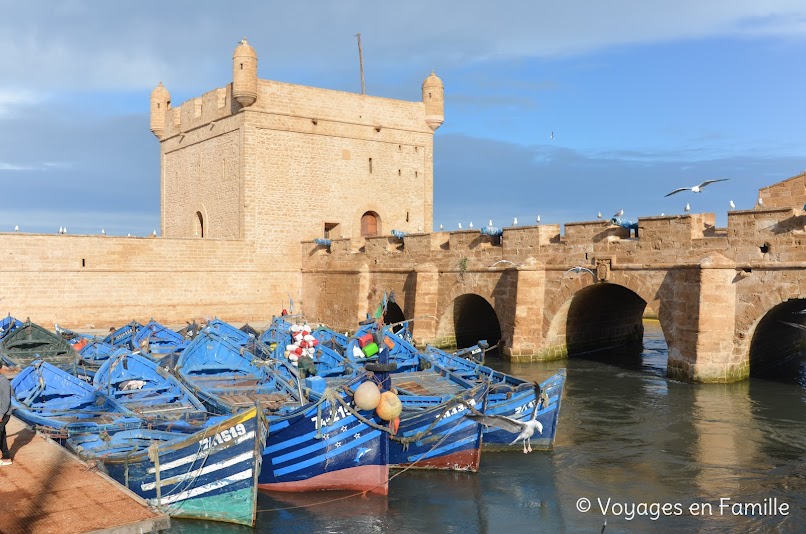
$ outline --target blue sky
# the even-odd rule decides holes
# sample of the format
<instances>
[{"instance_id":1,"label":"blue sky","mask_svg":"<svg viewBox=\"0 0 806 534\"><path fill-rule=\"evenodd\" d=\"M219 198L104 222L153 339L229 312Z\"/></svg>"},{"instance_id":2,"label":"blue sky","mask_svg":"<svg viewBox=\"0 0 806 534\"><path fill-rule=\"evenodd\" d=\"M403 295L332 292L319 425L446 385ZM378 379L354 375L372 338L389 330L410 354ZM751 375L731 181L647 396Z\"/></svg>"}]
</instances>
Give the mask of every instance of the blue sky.
<instances>
[{"instance_id":1,"label":"blue sky","mask_svg":"<svg viewBox=\"0 0 806 534\"><path fill-rule=\"evenodd\" d=\"M742 210L754 207L758 189L806 170L806 68L806 2L789 0L633 1L431 2L412 0L392 11L381 2L240 2L237 10L211 2L18 2L0 1L0 231L55 232L64 225L70 233L146 235L159 228L159 144L148 129L149 93L162 80L176 104L231 82L231 53L244 35L258 52L260 78L360 92L355 34L361 31L368 94L419 101L421 82L434 68L445 84L446 120L435 136L434 227L483 226L491 218L496 226L532 224L539 213L544 224L584 221L625 209L625 218L680 213L687 201L695 212L713 212L724 226L730 199ZM683 193L665 199L666 192L713 178L731 179L708 187L703 194Z\"/></svg>"}]
</instances>

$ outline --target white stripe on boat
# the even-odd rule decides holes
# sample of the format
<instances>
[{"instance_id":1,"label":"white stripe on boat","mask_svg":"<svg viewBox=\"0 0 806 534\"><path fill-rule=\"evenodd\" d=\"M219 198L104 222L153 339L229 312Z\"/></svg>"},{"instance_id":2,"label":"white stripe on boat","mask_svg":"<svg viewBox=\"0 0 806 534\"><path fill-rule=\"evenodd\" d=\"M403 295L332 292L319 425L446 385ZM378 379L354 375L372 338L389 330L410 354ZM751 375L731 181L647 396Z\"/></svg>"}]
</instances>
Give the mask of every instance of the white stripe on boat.
<instances>
[{"instance_id":1,"label":"white stripe on boat","mask_svg":"<svg viewBox=\"0 0 806 534\"><path fill-rule=\"evenodd\" d=\"M196 470L190 471L174 476L165 478L160 480L160 487L170 486L184 481L193 478L223 469L242 462L254 459L254 453L250 451L223 461L212 464ZM149 491L155 489L156 485L156 481L141 484L142 491ZM161 474L165 469L160 468Z\"/></svg>"},{"instance_id":2,"label":"white stripe on boat","mask_svg":"<svg viewBox=\"0 0 806 534\"><path fill-rule=\"evenodd\" d=\"M241 472L190 490L171 495L163 496L158 503L156 498L152 499L148 499L149 503L153 505L166 505L174 503L178 501L183 501L227 486L237 482L251 478L253 475L253 471L251 468Z\"/></svg>"},{"instance_id":3,"label":"white stripe on boat","mask_svg":"<svg viewBox=\"0 0 806 534\"><path fill-rule=\"evenodd\" d=\"M213 453L218 452L224 448L223 446L217 446L206 450L193 453L191 455L169 462L160 465L160 470L162 471L169 470L182 465L187 464L206 457ZM255 431L250 431L230 442L226 442L229 446L238 445L248 440L252 439L255 435ZM146 470L148 474L154 474L156 471L154 467L150 467Z\"/></svg>"}]
</instances>

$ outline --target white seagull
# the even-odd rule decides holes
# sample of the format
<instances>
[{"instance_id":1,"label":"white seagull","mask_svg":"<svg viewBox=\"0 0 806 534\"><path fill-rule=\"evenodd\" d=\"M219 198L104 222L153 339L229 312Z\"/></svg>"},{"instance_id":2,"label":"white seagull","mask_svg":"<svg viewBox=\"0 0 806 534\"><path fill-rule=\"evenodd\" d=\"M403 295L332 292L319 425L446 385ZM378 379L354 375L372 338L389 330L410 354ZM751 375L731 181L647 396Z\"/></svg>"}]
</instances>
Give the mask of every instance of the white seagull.
<instances>
[{"instance_id":1,"label":"white seagull","mask_svg":"<svg viewBox=\"0 0 806 534\"><path fill-rule=\"evenodd\" d=\"M488 222L488 227L492 227L493 225L491 218Z\"/></svg>"},{"instance_id":2,"label":"white seagull","mask_svg":"<svg viewBox=\"0 0 806 534\"><path fill-rule=\"evenodd\" d=\"M471 228L472 230L473 226L472 220L469 224L469 228Z\"/></svg>"},{"instance_id":3,"label":"white seagull","mask_svg":"<svg viewBox=\"0 0 806 534\"><path fill-rule=\"evenodd\" d=\"M763 199L760 197L759 196L757 203L759 207L763 207Z\"/></svg>"},{"instance_id":4,"label":"white seagull","mask_svg":"<svg viewBox=\"0 0 806 534\"><path fill-rule=\"evenodd\" d=\"M623 216L624 214L624 210L623 208L618 211L618 212L614 214L613 218L619 218Z\"/></svg>"},{"instance_id":5,"label":"white seagull","mask_svg":"<svg viewBox=\"0 0 806 534\"><path fill-rule=\"evenodd\" d=\"M460 229L462 229L462 224L460 223L458 223L458 229L462 230Z\"/></svg>"},{"instance_id":6,"label":"white seagull","mask_svg":"<svg viewBox=\"0 0 806 534\"><path fill-rule=\"evenodd\" d=\"M152 237L156 237L157 235L157 231L155 230L154 229L151 235Z\"/></svg>"},{"instance_id":7,"label":"white seagull","mask_svg":"<svg viewBox=\"0 0 806 534\"><path fill-rule=\"evenodd\" d=\"M591 270L587 268L580 266L576 266L567 270L566 273L572 272L575 273L587 272L593 276L596 277L595 273Z\"/></svg>"},{"instance_id":8,"label":"white seagull","mask_svg":"<svg viewBox=\"0 0 806 534\"><path fill-rule=\"evenodd\" d=\"M538 215L537 214L536 221L538 224L541 222L541 218L540 215Z\"/></svg>"},{"instance_id":9,"label":"white seagull","mask_svg":"<svg viewBox=\"0 0 806 534\"><path fill-rule=\"evenodd\" d=\"M599 219L603 219L601 218L603 217L601 212L598 212L597 214L597 218Z\"/></svg>"},{"instance_id":10,"label":"white seagull","mask_svg":"<svg viewBox=\"0 0 806 534\"><path fill-rule=\"evenodd\" d=\"M503 259L495 262L487 268L491 268L496 266L496 265L504 263L513 265L514 267L518 267L518 264L515 263L509 260L503 260Z\"/></svg>"},{"instance_id":11,"label":"white seagull","mask_svg":"<svg viewBox=\"0 0 806 534\"><path fill-rule=\"evenodd\" d=\"M441 223L439 227L440 231L443 231L443 226Z\"/></svg>"},{"instance_id":12,"label":"white seagull","mask_svg":"<svg viewBox=\"0 0 806 534\"><path fill-rule=\"evenodd\" d=\"M680 192L689 190L695 193L700 193L704 187L712 183L726 181L729 179L713 179L711 180L707 180L698 185L693 186L689 187L685 187L679 188L665 195L667 197Z\"/></svg>"},{"instance_id":13,"label":"white seagull","mask_svg":"<svg viewBox=\"0 0 806 534\"><path fill-rule=\"evenodd\" d=\"M735 205L733 201L731 199L729 202L729 206L731 209L735 209Z\"/></svg>"},{"instance_id":14,"label":"white seagull","mask_svg":"<svg viewBox=\"0 0 806 534\"><path fill-rule=\"evenodd\" d=\"M17 225L16 224L14 229L16 233L17 232L19 231L19 226Z\"/></svg>"},{"instance_id":15,"label":"white seagull","mask_svg":"<svg viewBox=\"0 0 806 534\"><path fill-rule=\"evenodd\" d=\"M685 207L684 208L684 212L688 213L690 210L691 209L689 203L686 203Z\"/></svg>"},{"instance_id":16,"label":"white seagull","mask_svg":"<svg viewBox=\"0 0 806 534\"><path fill-rule=\"evenodd\" d=\"M493 426L511 433L518 433L517 437L509 445L514 445L518 440L523 440L523 453L532 452L531 438L537 430L538 434L542 434L543 425L536 419L538 408L541 404L541 397L539 384L535 382L534 386L535 392L535 405L532 411L531 419L527 421L521 421L501 415L494 415L472 414L466 416L469 418L475 420L486 426Z\"/></svg>"},{"instance_id":17,"label":"white seagull","mask_svg":"<svg viewBox=\"0 0 806 534\"><path fill-rule=\"evenodd\" d=\"M513 220L513 226L517 226L518 222L517 218L516 216Z\"/></svg>"},{"instance_id":18,"label":"white seagull","mask_svg":"<svg viewBox=\"0 0 806 534\"><path fill-rule=\"evenodd\" d=\"M101 233L102 235L106 235L106 232L104 228L102 228Z\"/></svg>"}]
</instances>

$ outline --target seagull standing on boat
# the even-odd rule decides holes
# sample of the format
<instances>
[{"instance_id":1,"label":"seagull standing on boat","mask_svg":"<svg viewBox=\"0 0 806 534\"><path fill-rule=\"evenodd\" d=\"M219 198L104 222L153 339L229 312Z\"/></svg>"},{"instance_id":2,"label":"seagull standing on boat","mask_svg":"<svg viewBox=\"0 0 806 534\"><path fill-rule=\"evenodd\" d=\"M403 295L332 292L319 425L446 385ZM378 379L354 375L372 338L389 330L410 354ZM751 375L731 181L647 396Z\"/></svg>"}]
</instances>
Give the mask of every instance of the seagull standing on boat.
<instances>
[{"instance_id":1,"label":"seagull standing on boat","mask_svg":"<svg viewBox=\"0 0 806 534\"><path fill-rule=\"evenodd\" d=\"M623 208L618 211L618 212L614 214L613 218L619 218L623 216L624 214L624 210Z\"/></svg>"},{"instance_id":2,"label":"seagull standing on boat","mask_svg":"<svg viewBox=\"0 0 806 534\"><path fill-rule=\"evenodd\" d=\"M509 445L514 445L518 440L523 440L523 450L524 454L532 451L531 442L531 438L537 430L538 434L542 434L543 426L540 422L536 420L538 409L541 404L541 393L539 384L535 381L534 385L535 395L535 403L530 420L524 422L508 417L500 415L491 415L475 414L467 415L467 417L487 426L493 426L512 433L518 433L517 437Z\"/></svg>"},{"instance_id":3,"label":"seagull standing on boat","mask_svg":"<svg viewBox=\"0 0 806 534\"><path fill-rule=\"evenodd\" d=\"M695 193L701 193L703 188L709 184L723 181L727 181L729 179L717 179L707 180L697 185L689 187L685 187L679 188L667 194L666 197L673 195L680 192L689 190Z\"/></svg>"}]
</instances>

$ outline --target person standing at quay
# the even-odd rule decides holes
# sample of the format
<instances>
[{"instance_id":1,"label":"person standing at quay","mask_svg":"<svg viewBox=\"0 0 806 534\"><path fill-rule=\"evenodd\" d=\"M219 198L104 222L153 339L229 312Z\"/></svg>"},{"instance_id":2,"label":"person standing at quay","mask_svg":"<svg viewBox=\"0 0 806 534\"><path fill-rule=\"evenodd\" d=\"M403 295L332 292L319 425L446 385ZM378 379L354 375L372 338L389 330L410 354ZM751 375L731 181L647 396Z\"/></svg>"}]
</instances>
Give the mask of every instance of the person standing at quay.
<instances>
[{"instance_id":1,"label":"person standing at quay","mask_svg":"<svg viewBox=\"0 0 806 534\"><path fill-rule=\"evenodd\" d=\"M6 427L11 415L11 388L9 380L2 371L3 362L0 358L0 452L2 456L0 459L0 466L8 466L12 465L12 461L10 457L10 452L7 444Z\"/></svg>"}]
</instances>

